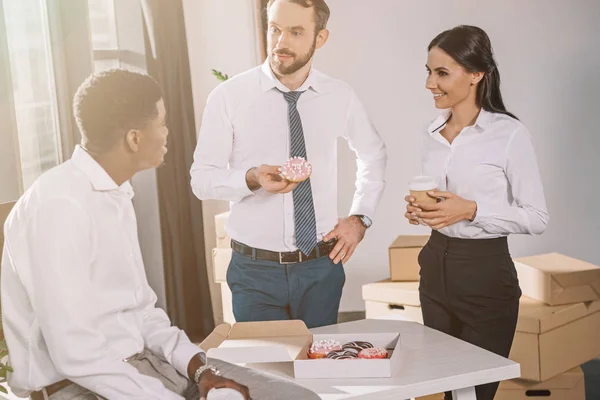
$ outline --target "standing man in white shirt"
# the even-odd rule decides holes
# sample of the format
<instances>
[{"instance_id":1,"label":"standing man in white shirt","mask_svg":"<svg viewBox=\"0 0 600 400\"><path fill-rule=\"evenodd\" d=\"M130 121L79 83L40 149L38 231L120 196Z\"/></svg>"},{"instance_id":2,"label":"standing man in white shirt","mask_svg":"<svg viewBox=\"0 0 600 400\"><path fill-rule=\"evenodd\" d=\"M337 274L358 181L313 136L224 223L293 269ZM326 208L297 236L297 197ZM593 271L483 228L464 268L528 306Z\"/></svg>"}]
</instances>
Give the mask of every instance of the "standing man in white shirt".
<instances>
[{"instance_id":1,"label":"standing man in white shirt","mask_svg":"<svg viewBox=\"0 0 600 400\"><path fill-rule=\"evenodd\" d=\"M138 240L136 218L132 203L133 191L129 181L139 171L161 165L166 149L168 131L165 125L166 113L160 89L153 79L145 75L122 70L110 70L90 76L79 89L74 102L75 116L83 137L82 146L77 146L70 160L43 174L19 200L6 221L1 277L2 317L12 371L7 382L18 396L30 395L33 400L50 399L181 399L185 391L197 392L195 398L207 396L210 389L226 387L239 391L246 400L249 396L247 387L218 375L217 369L206 363L205 354L179 329L172 326L165 312L154 306L157 298L147 281ZM238 368L233 374L240 377Z\"/></svg>"},{"instance_id":2,"label":"standing man in white shirt","mask_svg":"<svg viewBox=\"0 0 600 400\"><path fill-rule=\"evenodd\" d=\"M329 35L326 26L330 12L324 0L271 0L268 4L268 58L263 65L241 74L219 85L208 98L191 173L191 185L197 198L227 200L231 202L231 212L226 229L232 240L233 256L227 272L227 281L233 294L233 312L237 321L301 319L311 328L336 323L345 275L342 264L348 261L370 225L385 187L386 149L351 87L312 68L314 52L325 44ZM337 201L337 139L344 137L356 153L358 169L355 194L349 217L338 220ZM305 156L313 167L312 177L297 185L281 178L279 168L289 157Z\"/></svg>"}]
</instances>

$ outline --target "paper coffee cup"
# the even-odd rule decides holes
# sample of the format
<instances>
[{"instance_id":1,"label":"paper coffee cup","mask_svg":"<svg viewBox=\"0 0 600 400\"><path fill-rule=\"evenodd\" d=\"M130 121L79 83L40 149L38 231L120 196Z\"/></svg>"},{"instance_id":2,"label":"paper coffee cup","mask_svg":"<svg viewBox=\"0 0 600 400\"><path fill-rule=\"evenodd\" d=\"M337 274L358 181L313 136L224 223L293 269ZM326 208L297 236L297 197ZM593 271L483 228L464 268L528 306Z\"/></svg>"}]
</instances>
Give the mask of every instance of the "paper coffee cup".
<instances>
[{"instance_id":1,"label":"paper coffee cup","mask_svg":"<svg viewBox=\"0 0 600 400\"><path fill-rule=\"evenodd\" d=\"M427 192L435 190L438 188L438 182L436 178L429 176L415 176L409 183L409 187L410 195L416 199L414 203L421 204L435 204L437 201L437 199L432 197L427 194Z\"/></svg>"}]
</instances>

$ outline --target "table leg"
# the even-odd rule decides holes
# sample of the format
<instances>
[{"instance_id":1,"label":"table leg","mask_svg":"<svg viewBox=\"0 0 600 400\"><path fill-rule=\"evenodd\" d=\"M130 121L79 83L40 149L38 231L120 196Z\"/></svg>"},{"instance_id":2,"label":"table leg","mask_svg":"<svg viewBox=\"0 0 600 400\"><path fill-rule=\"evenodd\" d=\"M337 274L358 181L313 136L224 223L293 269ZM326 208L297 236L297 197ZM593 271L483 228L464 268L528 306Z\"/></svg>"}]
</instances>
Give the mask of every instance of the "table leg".
<instances>
[{"instance_id":1,"label":"table leg","mask_svg":"<svg viewBox=\"0 0 600 400\"><path fill-rule=\"evenodd\" d=\"M475 388L473 387L466 387L468 388L464 388L452 391L452 394L453 400L476 400L476 395Z\"/></svg>"}]
</instances>

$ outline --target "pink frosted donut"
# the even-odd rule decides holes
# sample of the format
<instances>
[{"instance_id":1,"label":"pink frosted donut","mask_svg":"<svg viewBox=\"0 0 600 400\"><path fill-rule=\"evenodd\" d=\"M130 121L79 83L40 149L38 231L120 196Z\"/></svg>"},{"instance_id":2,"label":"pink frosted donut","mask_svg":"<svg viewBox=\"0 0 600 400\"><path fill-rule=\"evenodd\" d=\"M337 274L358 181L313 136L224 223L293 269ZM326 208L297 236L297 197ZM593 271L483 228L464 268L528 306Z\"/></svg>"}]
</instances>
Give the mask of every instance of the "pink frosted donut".
<instances>
[{"instance_id":1,"label":"pink frosted donut","mask_svg":"<svg viewBox=\"0 0 600 400\"><path fill-rule=\"evenodd\" d=\"M281 167L281 175L286 179L291 182L299 183L309 178L312 172L312 166L309 161L301 157L292 157L284 163Z\"/></svg>"},{"instance_id":2,"label":"pink frosted donut","mask_svg":"<svg viewBox=\"0 0 600 400\"><path fill-rule=\"evenodd\" d=\"M341 345L339 341L333 340L320 340L312 343L308 353L308 356L313 359L324 358L332 351L341 350Z\"/></svg>"},{"instance_id":3,"label":"pink frosted donut","mask_svg":"<svg viewBox=\"0 0 600 400\"><path fill-rule=\"evenodd\" d=\"M387 350L383 348L367 348L359 352L358 357L358 358L365 359L383 359L387 358L388 354Z\"/></svg>"}]
</instances>

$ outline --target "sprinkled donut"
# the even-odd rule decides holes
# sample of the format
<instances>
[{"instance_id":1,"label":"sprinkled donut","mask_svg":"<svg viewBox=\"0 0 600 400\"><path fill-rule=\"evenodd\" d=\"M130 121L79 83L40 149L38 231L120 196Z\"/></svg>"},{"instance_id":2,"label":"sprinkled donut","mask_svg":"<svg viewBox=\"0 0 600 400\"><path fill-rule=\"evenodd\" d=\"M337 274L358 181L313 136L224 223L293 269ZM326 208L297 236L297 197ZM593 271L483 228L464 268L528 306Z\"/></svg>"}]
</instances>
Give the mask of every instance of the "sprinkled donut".
<instances>
[{"instance_id":1,"label":"sprinkled donut","mask_svg":"<svg viewBox=\"0 0 600 400\"><path fill-rule=\"evenodd\" d=\"M309 178L312 172L312 166L309 161L308 161L302 157L292 157L284 163L281 167L281 175L286 179L291 182L299 183Z\"/></svg>"},{"instance_id":2,"label":"sprinkled donut","mask_svg":"<svg viewBox=\"0 0 600 400\"><path fill-rule=\"evenodd\" d=\"M349 351L343 350L335 350L337 351L332 351L327 354L327 358L332 359L340 360L343 359L357 359L357 354Z\"/></svg>"},{"instance_id":3,"label":"sprinkled donut","mask_svg":"<svg viewBox=\"0 0 600 400\"><path fill-rule=\"evenodd\" d=\"M383 348L366 348L368 349L361 350L358 354L358 358L365 359L383 359L387 358L388 354L387 350Z\"/></svg>"},{"instance_id":4,"label":"sprinkled donut","mask_svg":"<svg viewBox=\"0 0 600 400\"><path fill-rule=\"evenodd\" d=\"M312 344L308 352L308 356L313 359L324 358L331 352L334 351L341 350L341 346L339 341L333 340L320 340L312 343Z\"/></svg>"},{"instance_id":5,"label":"sprinkled donut","mask_svg":"<svg viewBox=\"0 0 600 400\"><path fill-rule=\"evenodd\" d=\"M369 348L373 348L374 347L371 343L363 341L355 341L344 344L342 347L343 350L345 350L353 352L357 354L362 350Z\"/></svg>"}]
</instances>

